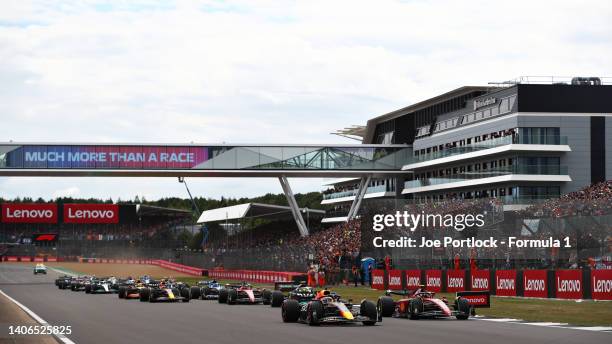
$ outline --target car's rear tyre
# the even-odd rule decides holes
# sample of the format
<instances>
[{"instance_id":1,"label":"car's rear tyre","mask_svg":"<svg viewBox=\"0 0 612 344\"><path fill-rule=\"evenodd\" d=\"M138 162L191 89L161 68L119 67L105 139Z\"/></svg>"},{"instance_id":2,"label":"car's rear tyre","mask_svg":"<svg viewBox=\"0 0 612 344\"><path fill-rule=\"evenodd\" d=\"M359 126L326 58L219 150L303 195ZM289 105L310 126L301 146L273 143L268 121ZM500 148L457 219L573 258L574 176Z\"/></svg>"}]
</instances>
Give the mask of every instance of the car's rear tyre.
<instances>
[{"instance_id":1,"label":"car's rear tyre","mask_svg":"<svg viewBox=\"0 0 612 344\"><path fill-rule=\"evenodd\" d=\"M320 325L320 321L322 316L324 312L323 305L320 301L315 301L310 302L307 309L307 323L311 326L316 326Z\"/></svg>"},{"instance_id":2,"label":"car's rear tyre","mask_svg":"<svg viewBox=\"0 0 612 344\"><path fill-rule=\"evenodd\" d=\"M423 303L422 299L418 298L417 298L410 300L409 307L410 307L409 312L410 310L410 319L414 320L418 320L420 315L423 311Z\"/></svg>"},{"instance_id":3,"label":"car's rear tyre","mask_svg":"<svg viewBox=\"0 0 612 344\"><path fill-rule=\"evenodd\" d=\"M203 287L201 291L201 299L204 300L208 299L207 297L210 293L210 288L206 287Z\"/></svg>"},{"instance_id":4,"label":"car's rear tyre","mask_svg":"<svg viewBox=\"0 0 612 344\"><path fill-rule=\"evenodd\" d=\"M292 323L298 321L300 313L300 306L297 300L288 299L282 303L281 307L281 311L283 322Z\"/></svg>"},{"instance_id":5,"label":"car's rear tyre","mask_svg":"<svg viewBox=\"0 0 612 344\"><path fill-rule=\"evenodd\" d=\"M228 305L232 305L236 304L237 296L237 291L234 289L230 289L228 292L227 299L227 303Z\"/></svg>"},{"instance_id":6,"label":"car's rear tyre","mask_svg":"<svg viewBox=\"0 0 612 344\"><path fill-rule=\"evenodd\" d=\"M86 294L90 294L92 289L91 285L85 285L85 292Z\"/></svg>"},{"instance_id":7,"label":"car's rear tyre","mask_svg":"<svg viewBox=\"0 0 612 344\"><path fill-rule=\"evenodd\" d=\"M190 295L192 299L199 299L201 294L201 290L200 288L196 286L192 286L190 289Z\"/></svg>"},{"instance_id":8,"label":"car's rear tyre","mask_svg":"<svg viewBox=\"0 0 612 344\"><path fill-rule=\"evenodd\" d=\"M377 321L378 319L379 321L379 315L376 304L375 304L371 301L365 300L361 302L360 309L360 315L368 317L373 320L366 321L362 321L363 325L370 326L375 325Z\"/></svg>"},{"instance_id":9,"label":"car's rear tyre","mask_svg":"<svg viewBox=\"0 0 612 344\"><path fill-rule=\"evenodd\" d=\"M459 320L467 320L469 317L471 309L471 307L468 300L463 298L459 298L455 300L456 311L457 309L458 313L455 317Z\"/></svg>"},{"instance_id":10,"label":"car's rear tyre","mask_svg":"<svg viewBox=\"0 0 612 344\"><path fill-rule=\"evenodd\" d=\"M219 291L219 295L218 300L219 303L227 303L228 295L228 290L224 289L223 289Z\"/></svg>"},{"instance_id":11,"label":"car's rear tyre","mask_svg":"<svg viewBox=\"0 0 612 344\"><path fill-rule=\"evenodd\" d=\"M183 299L182 301L185 302L189 302L191 298L190 289L191 288L184 288L180 290L180 294Z\"/></svg>"},{"instance_id":12,"label":"car's rear tyre","mask_svg":"<svg viewBox=\"0 0 612 344\"><path fill-rule=\"evenodd\" d=\"M269 305L271 304L272 292L269 290L266 289L262 291L262 303L265 305Z\"/></svg>"},{"instance_id":13,"label":"car's rear tyre","mask_svg":"<svg viewBox=\"0 0 612 344\"><path fill-rule=\"evenodd\" d=\"M382 317L391 317L395 311L395 303L392 297L386 296L381 296L378 300L377 304L379 315Z\"/></svg>"},{"instance_id":14,"label":"car's rear tyre","mask_svg":"<svg viewBox=\"0 0 612 344\"><path fill-rule=\"evenodd\" d=\"M119 287L118 297L121 299L124 299L126 296L127 288L123 286Z\"/></svg>"},{"instance_id":15,"label":"car's rear tyre","mask_svg":"<svg viewBox=\"0 0 612 344\"><path fill-rule=\"evenodd\" d=\"M139 290L139 300L142 302L146 302L150 301L150 298L151 292L150 288L143 288Z\"/></svg>"},{"instance_id":16,"label":"car's rear tyre","mask_svg":"<svg viewBox=\"0 0 612 344\"><path fill-rule=\"evenodd\" d=\"M271 301L270 303L271 307L281 307L283 303L284 299L284 294L280 291L276 290L272 292L271 297Z\"/></svg>"}]
</instances>

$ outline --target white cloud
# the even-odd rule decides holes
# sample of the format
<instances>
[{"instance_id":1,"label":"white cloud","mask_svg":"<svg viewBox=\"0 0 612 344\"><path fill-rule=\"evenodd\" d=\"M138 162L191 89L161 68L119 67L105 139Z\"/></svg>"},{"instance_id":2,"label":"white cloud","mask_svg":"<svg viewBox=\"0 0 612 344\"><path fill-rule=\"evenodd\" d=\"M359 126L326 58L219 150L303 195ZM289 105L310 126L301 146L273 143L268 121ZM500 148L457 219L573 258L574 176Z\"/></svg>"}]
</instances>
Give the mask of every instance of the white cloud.
<instances>
[{"instance_id":1,"label":"white cloud","mask_svg":"<svg viewBox=\"0 0 612 344\"><path fill-rule=\"evenodd\" d=\"M52 195L53 198L64 197L79 197L80 193L80 191L78 187L73 186L64 189L56 190Z\"/></svg>"},{"instance_id":2,"label":"white cloud","mask_svg":"<svg viewBox=\"0 0 612 344\"><path fill-rule=\"evenodd\" d=\"M465 84L479 84L526 75L611 75L612 30L609 24L612 8L610 1L517 1L507 2L475 1L201 1L125 1L106 3L99 1L14 1L3 2L0 18L0 138L18 141L193 142L320 143L347 142L327 133L352 124L364 124L367 119ZM149 192L152 197L184 194L164 180L77 179L81 196L126 197ZM269 191L280 192L276 180L254 183L211 179L192 182L202 186L202 195L259 194ZM50 198L55 190L75 185L72 179L53 179L57 187L46 188L47 179L29 179L17 189L5 179L2 194L34 194ZM301 183L307 189L317 189L318 180Z\"/></svg>"}]
</instances>

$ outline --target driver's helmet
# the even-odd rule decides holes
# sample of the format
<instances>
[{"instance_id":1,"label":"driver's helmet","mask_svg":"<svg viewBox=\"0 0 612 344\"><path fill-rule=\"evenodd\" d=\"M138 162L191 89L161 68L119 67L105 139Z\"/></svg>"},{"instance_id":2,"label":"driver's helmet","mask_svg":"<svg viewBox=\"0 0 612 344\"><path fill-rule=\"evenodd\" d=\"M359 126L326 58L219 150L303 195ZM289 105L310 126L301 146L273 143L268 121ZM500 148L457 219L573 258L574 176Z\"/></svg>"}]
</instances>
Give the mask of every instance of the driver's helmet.
<instances>
[{"instance_id":1,"label":"driver's helmet","mask_svg":"<svg viewBox=\"0 0 612 344\"><path fill-rule=\"evenodd\" d=\"M327 304L331 302L333 302L333 298L329 296L325 296L320 299L320 300L323 304Z\"/></svg>"},{"instance_id":2,"label":"driver's helmet","mask_svg":"<svg viewBox=\"0 0 612 344\"><path fill-rule=\"evenodd\" d=\"M331 293L328 289L324 289L318 292L317 293L316 298L321 300L325 297L330 297L331 299Z\"/></svg>"}]
</instances>

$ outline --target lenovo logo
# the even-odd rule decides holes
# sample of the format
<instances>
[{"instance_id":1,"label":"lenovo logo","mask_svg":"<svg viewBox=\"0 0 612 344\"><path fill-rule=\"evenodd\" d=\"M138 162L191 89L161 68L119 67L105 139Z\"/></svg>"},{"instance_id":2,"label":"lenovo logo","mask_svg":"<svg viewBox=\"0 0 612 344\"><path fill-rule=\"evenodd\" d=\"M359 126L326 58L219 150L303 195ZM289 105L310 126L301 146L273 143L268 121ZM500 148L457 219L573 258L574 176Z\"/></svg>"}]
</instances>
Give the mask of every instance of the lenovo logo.
<instances>
[{"instance_id":1,"label":"lenovo logo","mask_svg":"<svg viewBox=\"0 0 612 344\"><path fill-rule=\"evenodd\" d=\"M489 288L488 283L488 279L486 278L473 278L472 281L472 288L475 289L487 289Z\"/></svg>"},{"instance_id":2,"label":"lenovo logo","mask_svg":"<svg viewBox=\"0 0 612 344\"><path fill-rule=\"evenodd\" d=\"M69 208L67 212L67 218L74 219L111 219L116 216L114 211L110 210L74 210Z\"/></svg>"},{"instance_id":3,"label":"lenovo logo","mask_svg":"<svg viewBox=\"0 0 612 344\"><path fill-rule=\"evenodd\" d=\"M545 281L540 279L534 280L530 280L526 279L525 281L524 288L527 291L544 291L545 289Z\"/></svg>"},{"instance_id":4,"label":"lenovo logo","mask_svg":"<svg viewBox=\"0 0 612 344\"><path fill-rule=\"evenodd\" d=\"M449 277L448 280L448 287L451 288L461 288L464 286L464 282L463 278L453 277Z\"/></svg>"},{"instance_id":5,"label":"lenovo logo","mask_svg":"<svg viewBox=\"0 0 612 344\"><path fill-rule=\"evenodd\" d=\"M593 292L603 292L608 293L612 292L612 280L601 280L603 279L598 280L594 277L592 278Z\"/></svg>"},{"instance_id":6,"label":"lenovo logo","mask_svg":"<svg viewBox=\"0 0 612 344\"><path fill-rule=\"evenodd\" d=\"M382 285L384 282L383 276L373 276L372 282L373 284Z\"/></svg>"},{"instance_id":7,"label":"lenovo logo","mask_svg":"<svg viewBox=\"0 0 612 344\"><path fill-rule=\"evenodd\" d=\"M108 204L64 204L64 223L119 223L119 209L118 205Z\"/></svg>"},{"instance_id":8,"label":"lenovo logo","mask_svg":"<svg viewBox=\"0 0 612 344\"><path fill-rule=\"evenodd\" d=\"M514 290L515 288L515 279L499 278L497 280L497 289L500 290Z\"/></svg>"},{"instance_id":9,"label":"lenovo logo","mask_svg":"<svg viewBox=\"0 0 612 344\"><path fill-rule=\"evenodd\" d=\"M401 286L401 278L398 276L391 276L389 280L389 285L397 286Z\"/></svg>"},{"instance_id":10,"label":"lenovo logo","mask_svg":"<svg viewBox=\"0 0 612 344\"><path fill-rule=\"evenodd\" d=\"M407 280L407 286L419 286L420 284L420 278L418 277L409 277Z\"/></svg>"},{"instance_id":11,"label":"lenovo logo","mask_svg":"<svg viewBox=\"0 0 612 344\"><path fill-rule=\"evenodd\" d=\"M427 277L427 286L438 287L442 286L441 285L441 278L439 277Z\"/></svg>"},{"instance_id":12,"label":"lenovo logo","mask_svg":"<svg viewBox=\"0 0 612 344\"><path fill-rule=\"evenodd\" d=\"M7 223L53 223L57 222L57 206L54 204L2 204L2 222Z\"/></svg>"},{"instance_id":13,"label":"lenovo logo","mask_svg":"<svg viewBox=\"0 0 612 344\"><path fill-rule=\"evenodd\" d=\"M582 290L581 287L581 282L578 280L561 280L558 276L557 278L557 287L559 292L579 292Z\"/></svg>"}]
</instances>

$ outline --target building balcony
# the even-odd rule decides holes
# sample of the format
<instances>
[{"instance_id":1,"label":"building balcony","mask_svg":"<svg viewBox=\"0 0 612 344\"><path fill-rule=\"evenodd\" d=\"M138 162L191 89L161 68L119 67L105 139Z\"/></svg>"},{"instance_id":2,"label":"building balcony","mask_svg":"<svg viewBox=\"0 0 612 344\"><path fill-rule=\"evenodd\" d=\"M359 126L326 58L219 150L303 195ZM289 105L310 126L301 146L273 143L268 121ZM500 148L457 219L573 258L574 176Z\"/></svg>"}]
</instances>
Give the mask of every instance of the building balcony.
<instances>
[{"instance_id":1,"label":"building balcony","mask_svg":"<svg viewBox=\"0 0 612 344\"><path fill-rule=\"evenodd\" d=\"M549 165L516 165L508 167L471 172L467 172L452 176L429 178L417 180L406 181L402 193L405 194L423 192L465 187L497 183L518 181L549 182L567 182L572 180L568 174L568 170L566 166Z\"/></svg>"},{"instance_id":2,"label":"building balcony","mask_svg":"<svg viewBox=\"0 0 612 344\"><path fill-rule=\"evenodd\" d=\"M478 142L466 145L449 148L439 151L426 154L411 158L411 162L403 166L401 170L413 170L426 167L444 164L503 153L512 151L545 152L571 152L566 136L517 136L507 136Z\"/></svg>"},{"instance_id":3,"label":"building balcony","mask_svg":"<svg viewBox=\"0 0 612 344\"><path fill-rule=\"evenodd\" d=\"M323 195L323 200L320 204L329 204L342 202L353 201L358 193L358 188L350 190L332 193L326 194ZM394 188L386 185L380 185L376 186L372 186L367 188L364 198L371 198L391 196L395 195L395 191Z\"/></svg>"}]
</instances>

